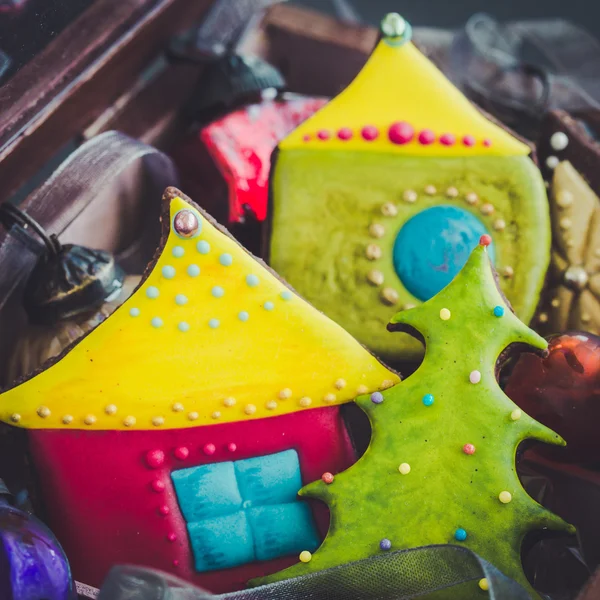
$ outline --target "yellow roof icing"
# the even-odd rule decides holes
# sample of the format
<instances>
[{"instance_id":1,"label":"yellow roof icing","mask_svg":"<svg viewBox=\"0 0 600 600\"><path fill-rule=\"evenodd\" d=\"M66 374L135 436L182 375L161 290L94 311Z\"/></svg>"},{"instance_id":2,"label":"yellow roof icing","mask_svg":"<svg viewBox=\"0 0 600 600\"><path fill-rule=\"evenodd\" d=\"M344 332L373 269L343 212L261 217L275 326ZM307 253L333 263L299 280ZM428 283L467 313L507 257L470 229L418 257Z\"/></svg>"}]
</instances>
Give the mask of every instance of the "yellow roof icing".
<instances>
[{"instance_id":1,"label":"yellow roof icing","mask_svg":"<svg viewBox=\"0 0 600 600\"><path fill-rule=\"evenodd\" d=\"M410 42L397 46L384 37L379 43L367 63L351 84L340 94L296 129L280 143L280 149L299 148L329 150L353 150L394 153L415 156L529 155L530 148L484 117L456 87ZM407 144L392 143L388 136L389 127L396 122L408 123L414 130L414 138ZM436 137L434 143L422 144L417 138L423 129L432 131ZM376 127L378 138L367 142L361 134L363 127ZM445 145L439 141L443 134L452 134L455 138L454 145ZM339 139L338 132L349 129L352 133L351 139ZM463 143L464 136L471 136L470 145ZM326 139L320 140L319 131Z\"/></svg>"},{"instance_id":2,"label":"yellow roof icing","mask_svg":"<svg viewBox=\"0 0 600 600\"><path fill-rule=\"evenodd\" d=\"M398 376L383 366L345 331L291 291L264 266L226 234L218 230L196 207L177 197L170 202L170 229L163 251L143 284L118 310L54 364L22 384L0 395L0 419L27 428L92 429L130 429L177 428L261 418L347 402L359 394L388 387L399 381ZM199 236L184 240L172 229L175 214L185 209L194 211L202 225Z\"/></svg>"}]
</instances>

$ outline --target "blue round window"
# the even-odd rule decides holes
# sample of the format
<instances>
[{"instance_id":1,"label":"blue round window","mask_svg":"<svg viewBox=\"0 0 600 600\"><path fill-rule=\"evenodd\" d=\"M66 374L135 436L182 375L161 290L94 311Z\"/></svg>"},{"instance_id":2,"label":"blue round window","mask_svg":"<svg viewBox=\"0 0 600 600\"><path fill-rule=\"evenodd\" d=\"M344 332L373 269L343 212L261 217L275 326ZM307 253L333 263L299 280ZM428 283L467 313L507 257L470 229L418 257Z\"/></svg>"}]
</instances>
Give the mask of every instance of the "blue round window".
<instances>
[{"instance_id":1,"label":"blue round window","mask_svg":"<svg viewBox=\"0 0 600 600\"><path fill-rule=\"evenodd\" d=\"M395 271L408 291L422 302L432 297L449 284L462 268L482 235L488 233L483 223L468 211L454 206L436 206L423 211L407 221L401 229L396 238L393 250L393 259ZM490 260L495 261L494 244L488 247Z\"/></svg>"}]
</instances>

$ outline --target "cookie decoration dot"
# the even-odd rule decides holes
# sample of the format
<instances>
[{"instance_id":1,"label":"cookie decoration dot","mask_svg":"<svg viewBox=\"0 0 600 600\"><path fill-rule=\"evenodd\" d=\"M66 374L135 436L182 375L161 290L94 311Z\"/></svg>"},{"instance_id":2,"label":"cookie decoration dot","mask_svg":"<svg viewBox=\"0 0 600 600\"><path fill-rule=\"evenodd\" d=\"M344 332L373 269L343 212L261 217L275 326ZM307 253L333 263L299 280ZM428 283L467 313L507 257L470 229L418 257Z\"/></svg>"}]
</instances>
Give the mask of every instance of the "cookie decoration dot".
<instances>
[{"instance_id":1,"label":"cookie decoration dot","mask_svg":"<svg viewBox=\"0 0 600 600\"><path fill-rule=\"evenodd\" d=\"M494 307L493 311L493 315L498 318L500 318L504 316L505 311L504 307L498 305Z\"/></svg>"},{"instance_id":2,"label":"cookie decoration dot","mask_svg":"<svg viewBox=\"0 0 600 600\"><path fill-rule=\"evenodd\" d=\"M157 287L153 286L149 286L146 290L146 296L150 299L157 299L160 295L160 293Z\"/></svg>"},{"instance_id":3,"label":"cookie decoration dot","mask_svg":"<svg viewBox=\"0 0 600 600\"><path fill-rule=\"evenodd\" d=\"M561 151L565 149L569 142L568 135L560 131L553 134L550 138L550 144L553 150L557 151Z\"/></svg>"},{"instance_id":4,"label":"cookie decoration dot","mask_svg":"<svg viewBox=\"0 0 600 600\"><path fill-rule=\"evenodd\" d=\"M209 254L211 247L209 243L205 240L200 240L196 245L196 249L198 253L202 255L206 255Z\"/></svg>"},{"instance_id":5,"label":"cookie decoration dot","mask_svg":"<svg viewBox=\"0 0 600 600\"><path fill-rule=\"evenodd\" d=\"M483 578L479 580L478 584L479 588L483 591L489 591L489 583L487 579L488 578Z\"/></svg>"},{"instance_id":6,"label":"cookie decoration dot","mask_svg":"<svg viewBox=\"0 0 600 600\"><path fill-rule=\"evenodd\" d=\"M410 465L407 463L401 463L398 468L398 470L402 475L406 475L410 473L411 469Z\"/></svg>"},{"instance_id":7,"label":"cookie decoration dot","mask_svg":"<svg viewBox=\"0 0 600 600\"><path fill-rule=\"evenodd\" d=\"M308 563L312 560L312 556L311 552L304 550L306 551L302 551L299 555L299 558L300 562L304 563Z\"/></svg>"},{"instance_id":8,"label":"cookie decoration dot","mask_svg":"<svg viewBox=\"0 0 600 600\"><path fill-rule=\"evenodd\" d=\"M253 274L250 274L246 276L246 284L250 287L257 287L260 282L259 277Z\"/></svg>"},{"instance_id":9,"label":"cookie decoration dot","mask_svg":"<svg viewBox=\"0 0 600 600\"><path fill-rule=\"evenodd\" d=\"M508 491L501 491L498 497L499 501L503 504L507 504L511 502L512 500L512 494Z\"/></svg>"},{"instance_id":10,"label":"cookie decoration dot","mask_svg":"<svg viewBox=\"0 0 600 600\"><path fill-rule=\"evenodd\" d=\"M384 398L382 394L379 392L375 392L373 393L372 393L370 398L372 403L378 405L378 404L382 404L384 402Z\"/></svg>"},{"instance_id":11,"label":"cookie decoration dot","mask_svg":"<svg viewBox=\"0 0 600 600\"><path fill-rule=\"evenodd\" d=\"M464 528L459 528L455 530L454 535L455 540L461 542L466 540L468 536L467 532Z\"/></svg>"},{"instance_id":12,"label":"cookie decoration dot","mask_svg":"<svg viewBox=\"0 0 600 600\"><path fill-rule=\"evenodd\" d=\"M423 396L422 401L423 405L427 407L433 406L434 402L434 397L432 394L428 393Z\"/></svg>"},{"instance_id":13,"label":"cookie decoration dot","mask_svg":"<svg viewBox=\"0 0 600 600\"><path fill-rule=\"evenodd\" d=\"M190 264L187 268L186 272L190 277L194 278L199 276L200 274L200 268L198 265L194 264Z\"/></svg>"},{"instance_id":14,"label":"cookie decoration dot","mask_svg":"<svg viewBox=\"0 0 600 600\"><path fill-rule=\"evenodd\" d=\"M191 209L182 209L173 217L173 229L177 235L183 238L191 238L197 235L201 230L201 223L197 215Z\"/></svg>"},{"instance_id":15,"label":"cookie decoration dot","mask_svg":"<svg viewBox=\"0 0 600 600\"><path fill-rule=\"evenodd\" d=\"M390 540L386 538L385 538L381 540L379 545L381 550L384 551L388 551L392 548L392 544Z\"/></svg>"},{"instance_id":16,"label":"cookie decoration dot","mask_svg":"<svg viewBox=\"0 0 600 600\"><path fill-rule=\"evenodd\" d=\"M224 253L220 255L219 260L220 264L223 266L231 266L233 262L233 259L230 253Z\"/></svg>"},{"instance_id":17,"label":"cookie decoration dot","mask_svg":"<svg viewBox=\"0 0 600 600\"><path fill-rule=\"evenodd\" d=\"M334 476L333 474L329 472L324 472L321 478L324 483L328 484L328 485L333 483L334 481Z\"/></svg>"},{"instance_id":18,"label":"cookie decoration dot","mask_svg":"<svg viewBox=\"0 0 600 600\"><path fill-rule=\"evenodd\" d=\"M176 275L176 271L174 267L170 265L165 265L162 269L162 274L165 279L173 279Z\"/></svg>"},{"instance_id":19,"label":"cookie decoration dot","mask_svg":"<svg viewBox=\"0 0 600 600\"><path fill-rule=\"evenodd\" d=\"M130 316L134 318L138 317L141 313L140 309L136 307L132 307L129 312Z\"/></svg>"},{"instance_id":20,"label":"cookie decoration dot","mask_svg":"<svg viewBox=\"0 0 600 600\"><path fill-rule=\"evenodd\" d=\"M469 379L470 383L475 384L476 384L480 383L481 379L481 372L477 370L473 370L469 375Z\"/></svg>"},{"instance_id":21,"label":"cookie decoration dot","mask_svg":"<svg viewBox=\"0 0 600 600\"><path fill-rule=\"evenodd\" d=\"M470 443L468 443L463 446L462 451L463 449L464 454L471 455L475 454L476 450L475 446Z\"/></svg>"},{"instance_id":22,"label":"cookie decoration dot","mask_svg":"<svg viewBox=\"0 0 600 600\"><path fill-rule=\"evenodd\" d=\"M448 321L451 317L451 312L450 310L446 308L442 308L439 313L439 316L442 321Z\"/></svg>"}]
</instances>

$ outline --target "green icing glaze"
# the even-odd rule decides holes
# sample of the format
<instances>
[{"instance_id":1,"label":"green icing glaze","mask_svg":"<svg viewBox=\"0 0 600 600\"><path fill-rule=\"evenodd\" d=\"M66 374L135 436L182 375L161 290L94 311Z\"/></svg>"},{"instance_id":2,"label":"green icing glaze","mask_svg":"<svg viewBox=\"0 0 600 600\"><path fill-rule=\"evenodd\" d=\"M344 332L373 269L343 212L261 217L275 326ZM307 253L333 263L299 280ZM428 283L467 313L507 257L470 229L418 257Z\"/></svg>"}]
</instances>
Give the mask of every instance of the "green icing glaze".
<instances>
[{"instance_id":1,"label":"green icing glaze","mask_svg":"<svg viewBox=\"0 0 600 600\"><path fill-rule=\"evenodd\" d=\"M377 354L389 360L408 359L422 355L422 347L408 335L388 336L384 328L392 315L405 304L420 304L403 286L394 269L393 248L396 235L406 221L426 208L442 204L455 204L477 216L493 236L499 273L508 265L515 271L512 278L501 277L501 287L521 320L529 322L535 309L549 261L550 229L546 192L538 170L528 157L421 158L364 152L319 151L295 149L280 152L277 159L272 184L272 234L270 242L270 262L273 268L311 302ZM399 300L395 307L381 301L381 290L389 286L398 292ZM377 268L384 276L384 285L377 287L367 282L367 272ZM365 248L376 243L382 250L382 258L372 261L366 257ZM373 222L383 225L385 232L382 238L370 237L369 227ZM398 209L397 216L385 217L380 207L391 201ZM403 200L405 190L414 190L419 195L414 203ZM485 202L494 206L494 213L486 216L479 210ZM469 192L476 193L480 201L474 206L465 201ZM450 186L459 190L458 198L448 198L445 192ZM494 231L494 224L500 218L507 224L503 231ZM438 191L428 196L423 190L432 184Z\"/></svg>"},{"instance_id":2,"label":"green icing glaze","mask_svg":"<svg viewBox=\"0 0 600 600\"><path fill-rule=\"evenodd\" d=\"M390 327L419 332L426 344L425 361L411 377L383 392L383 402L375 405L369 396L358 397L357 403L367 413L373 428L371 444L360 460L328 485L319 480L301 489L300 496L322 499L331 508L331 525L326 539L307 564L298 564L254 583L264 583L300 576L381 553L379 542L385 538L391 540L393 551L431 544L451 543L467 546L532 592L522 570L520 555L522 540L528 532L544 528L573 532L573 528L535 502L523 489L516 473L515 456L518 444L527 438L564 446L562 438L524 413L519 420L511 420L511 413L517 408L496 383L495 366L500 353L512 343L521 343L545 350L547 343L512 314L496 286L485 248L479 245L455 280L431 300L414 309L393 316ZM439 598L482 598L476 582L467 589L442 594ZM466 529L468 536L464 542L454 541L456 528ZM509 491L513 500L507 504L500 503L499 493ZM408 475L399 474L398 466L406 462L412 467ZM480 370L481 382L470 383L470 372ZM477 450L471 456L462 451L465 444L473 444ZM428 407L421 401L426 394L434 395L434 403ZM506 308L502 317L493 316L496 305ZM450 320L440 319L441 309L451 310Z\"/></svg>"}]
</instances>

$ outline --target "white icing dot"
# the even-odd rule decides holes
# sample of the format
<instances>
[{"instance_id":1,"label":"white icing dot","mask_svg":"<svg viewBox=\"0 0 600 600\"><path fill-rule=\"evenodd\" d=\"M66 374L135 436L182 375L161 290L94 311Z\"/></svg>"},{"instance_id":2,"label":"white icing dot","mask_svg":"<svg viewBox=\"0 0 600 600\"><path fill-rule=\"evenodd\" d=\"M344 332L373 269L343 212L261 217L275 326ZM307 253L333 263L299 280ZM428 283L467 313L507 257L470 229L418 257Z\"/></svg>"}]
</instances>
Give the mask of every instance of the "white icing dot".
<instances>
[{"instance_id":1,"label":"white icing dot","mask_svg":"<svg viewBox=\"0 0 600 600\"><path fill-rule=\"evenodd\" d=\"M184 333L190 330L190 326L187 322L183 321L179 323L178 326L179 331L184 332Z\"/></svg>"},{"instance_id":2,"label":"white icing dot","mask_svg":"<svg viewBox=\"0 0 600 600\"><path fill-rule=\"evenodd\" d=\"M559 161L559 159L555 156L548 156L546 160L546 166L550 169L555 169L557 165L558 167Z\"/></svg>"},{"instance_id":3,"label":"white icing dot","mask_svg":"<svg viewBox=\"0 0 600 600\"><path fill-rule=\"evenodd\" d=\"M214 319L210 319L208 324L210 328L215 329L219 327L220 323L221 322L217 319L213 318Z\"/></svg>"},{"instance_id":4,"label":"white icing dot","mask_svg":"<svg viewBox=\"0 0 600 600\"><path fill-rule=\"evenodd\" d=\"M198 265L194 264L190 264L187 268L187 274L191 277L197 277L200 273L200 268Z\"/></svg>"},{"instance_id":5,"label":"white icing dot","mask_svg":"<svg viewBox=\"0 0 600 600\"><path fill-rule=\"evenodd\" d=\"M274 306L273 302L269 301L266 301L263 306L265 310L270 311L274 310Z\"/></svg>"},{"instance_id":6,"label":"white icing dot","mask_svg":"<svg viewBox=\"0 0 600 600\"><path fill-rule=\"evenodd\" d=\"M188 298L183 294L177 294L175 298L175 301L177 305L182 306L188 303Z\"/></svg>"},{"instance_id":7,"label":"white icing dot","mask_svg":"<svg viewBox=\"0 0 600 600\"><path fill-rule=\"evenodd\" d=\"M174 246L172 250L172 255L176 258L180 258L184 256L185 252L184 248L181 246Z\"/></svg>"},{"instance_id":8,"label":"white icing dot","mask_svg":"<svg viewBox=\"0 0 600 600\"><path fill-rule=\"evenodd\" d=\"M210 251L210 244L204 240L202 240L197 242L196 246L197 250L200 254L207 255Z\"/></svg>"},{"instance_id":9,"label":"white icing dot","mask_svg":"<svg viewBox=\"0 0 600 600\"><path fill-rule=\"evenodd\" d=\"M159 297L160 293L157 287L153 286L149 286L146 290L146 296L151 299L155 299Z\"/></svg>"},{"instance_id":10,"label":"white icing dot","mask_svg":"<svg viewBox=\"0 0 600 600\"><path fill-rule=\"evenodd\" d=\"M135 307L130 309L129 313L131 317L135 317L134 318L139 316L141 311L140 310L139 308L135 308Z\"/></svg>"},{"instance_id":11,"label":"white icing dot","mask_svg":"<svg viewBox=\"0 0 600 600\"><path fill-rule=\"evenodd\" d=\"M151 321L151 323L152 327L157 328L159 328L163 326L163 320L159 317L153 317Z\"/></svg>"},{"instance_id":12,"label":"white icing dot","mask_svg":"<svg viewBox=\"0 0 600 600\"><path fill-rule=\"evenodd\" d=\"M247 322L249 319L249 313L246 311L242 311L238 313L238 319L243 322Z\"/></svg>"},{"instance_id":13,"label":"white icing dot","mask_svg":"<svg viewBox=\"0 0 600 600\"><path fill-rule=\"evenodd\" d=\"M259 279L256 275L252 274L250 274L246 276L246 282L249 287L255 287L259 285Z\"/></svg>"},{"instance_id":14,"label":"white icing dot","mask_svg":"<svg viewBox=\"0 0 600 600\"><path fill-rule=\"evenodd\" d=\"M475 370L470 373L469 378L469 379L472 384L478 384L481 380L481 375L480 371L476 370Z\"/></svg>"},{"instance_id":15,"label":"white icing dot","mask_svg":"<svg viewBox=\"0 0 600 600\"><path fill-rule=\"evenodd\" d=\"M554 150L559 151L564 150L567 146L569 142L568 136L563 132L556 132L551 136L550 141L551 146Z\"/></svg>"},{"instance_id":16,"label":"white icing dot","mask_svg":"<svg viewBox=\"0 0 600 600\"><path fill-rule=\"evenodd\" d=\"M164 278L168 279L172 279L176 276L176 271L174 267L169 265L165 265L162 269L162 274Z\"/></svg>"}]
</instances>

